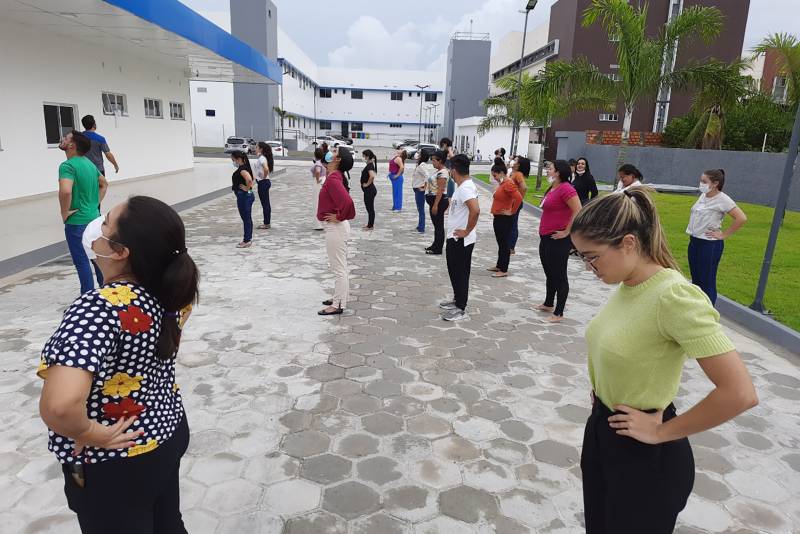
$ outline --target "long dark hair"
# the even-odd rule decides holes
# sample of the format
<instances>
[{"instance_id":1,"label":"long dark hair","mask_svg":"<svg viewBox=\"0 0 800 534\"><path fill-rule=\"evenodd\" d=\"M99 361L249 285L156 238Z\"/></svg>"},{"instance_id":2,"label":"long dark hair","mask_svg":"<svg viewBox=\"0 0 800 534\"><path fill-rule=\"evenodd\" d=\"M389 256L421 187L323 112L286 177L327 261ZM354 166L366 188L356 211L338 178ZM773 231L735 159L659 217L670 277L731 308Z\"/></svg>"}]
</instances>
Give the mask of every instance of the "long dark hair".
<instances>
[{"instance_id":1,"label":"long dark hair","mask_svg":"<svg viewBox=\"0 0 800 534\"><path fill-rule=\"evenodd\" d=\"M232 158L239 159L243 161L242 167L247 170L250 175L252 179L255 179L247 154L242 151L238 150L231 153Z\"/></svg>"},{"instance_id":2,"label":"long dark hair","mask_svg":"<svg viewBox=\"0 0 800 534\"><path fill-rule=\"evenodd\" d=\"M362 155L366 157L368 161L368 163L372 163L374 168L373 168L377 173L377 160L376 156L373 151L369 149L366 149L362 151Z\"/></svg>"},{"instance_id":3,"label":"long dark hair","mask_svg":"<svg viewBox=\"0 0 800 534\"><path fill-rule=\"evenodd\" d=\"M552 162L551 164L559 175L559 183L570 183L571 171L569 164L566 160L559 159ZM545 194L549 193L553 187L552 183L547 190Z\"/></svg>"},{"instance_id":4,"label":"long dark hair","mask_svg":"<svg viewBox=\"0 0 800 534\"><path fill-rule=\"evenodd\" d=\"M527 178L530 174L531 163L530 159L521 156L517 156L518 163L519 167L519 171Z\"/></svg>"},{"instance_id":5,"label":"long dark hair","mask_svg":"<svg viewBox=\"0 0 800 534\"><path fill-rule=\"evenodd\" d=\"M641 182L644 181L642 173L640 172L638 168L631 164L624 164L619 167L618 171L626 175L632 175Z\"/></svg>"},{"instance_id":6,"label":"long dark hair","mask_svg":"<svg viewBox=\"0 0 800 534\"><path fill-rule=\"evenodd\" d=\"M112 240L129 249L128 261L132 273L140 284L151 294L156 297L165 310L156 350L158 357L165 360L174 358L179 345L180 333L177 314L184 308L198 300L199 271L186 248L184 223L176 211L160 200L145 196L134 196L129 198L118 220L117 231ZM120 246L112 243L113 248Z\"/></svg>"},{"instance_id":7,"label":"long dark hair","mask_svg":"<svg viewBox=\"0 0 800 534\"><path fill-rule=\"evenodd\" d=\"M725 182L725 171L721 168L719 169L707 170L703 173L708 177L710 181L714 182L720 192L723 191L724 186Z\"/></svg>"},{"instance_id":8,"label":"long dark hair","mask_svg":"<svg viewBox=\"0 0 800 534\"><path fill-rule=\"evenodd\" d=\"M274 158L271 146L265 142L261 140L257 145L261 150L262 155L266 158L268 165L269 172L272 173L274 169Z\"/></svg>"},{"instance_id":9,"label":"long dark hair","mask_svg":"<svg viewBox=\"0 0 800 534\"><path fill-rule=\"evenodd\" d=\"M429 160L431 156L431 152L428 150L420 149L416 152L419 154L419 159L417 163L417 167L418 166L423 163L427 163Z\"/></svg>"},{"instance_id":10,"label":"long dark hair","mask_svg":"<svg viewBox=\"0 0 800 534\"><path fill-rule=\"evenodd\" d=\"M578 157L576 163L576 174L577 172L577 163L578 163L582 160L584 161L585 165L585 173L591 174L588 159L584 157Z\"/></svg>"}]
</instances>

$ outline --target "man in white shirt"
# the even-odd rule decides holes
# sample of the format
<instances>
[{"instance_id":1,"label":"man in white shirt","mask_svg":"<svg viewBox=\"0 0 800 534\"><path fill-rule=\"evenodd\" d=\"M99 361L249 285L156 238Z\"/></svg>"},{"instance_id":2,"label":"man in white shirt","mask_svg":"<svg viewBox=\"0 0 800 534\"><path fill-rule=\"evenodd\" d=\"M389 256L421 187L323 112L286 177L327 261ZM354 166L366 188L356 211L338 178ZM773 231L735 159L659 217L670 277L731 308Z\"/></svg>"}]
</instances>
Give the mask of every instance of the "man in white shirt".
<instances>
[{"instance_id":1,"label":"man in white shirt","mask_svg":"<svg viewBox=\"0 0 800 534\"><path fill-rule=\"evenodd\" d=\"M446 233L446 256L448 271L454 294L454 300L440 303L440 308L447 310L441 317L448 321L456 321L469 318L465 311L467 305L472 253L477 236L475 229L478 221L480 210L477 195L477 189L469 174L470 161L466 155L460 154L451 158L450 174L457 186L450 199Z\"/></svg>"}]
</instances>

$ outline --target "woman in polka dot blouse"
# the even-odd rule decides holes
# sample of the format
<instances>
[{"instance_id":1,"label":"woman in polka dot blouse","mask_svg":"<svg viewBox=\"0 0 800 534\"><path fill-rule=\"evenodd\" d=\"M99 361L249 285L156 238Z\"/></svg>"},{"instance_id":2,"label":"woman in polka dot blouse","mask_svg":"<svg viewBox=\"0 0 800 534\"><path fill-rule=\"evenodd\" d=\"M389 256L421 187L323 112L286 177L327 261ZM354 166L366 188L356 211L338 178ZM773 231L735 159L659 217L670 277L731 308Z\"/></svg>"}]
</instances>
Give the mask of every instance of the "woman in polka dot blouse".
<instances>
[{"instance_id":1,"label":"woman in polka dot blouse","mask_svg":"<svg viewBox=\"0 0 800 534\"><path fill-rule=\"evenodd\" d=\"M179 507L179 464L189 442L189 430L175 376L175 360L182 327L197 297L199 273L192 259L186 251L184 225L175 211L161 201L136 195L88 225L83 240L88 256L96 262L106 282L102 287L83 294L66 311L59 327L43 348L38 375L45 380L40 401L40 414L49 429L49 448L62 464L68 505L77 515L83 534L117 534L186 533Z\"/></svg>"}]
</instances>

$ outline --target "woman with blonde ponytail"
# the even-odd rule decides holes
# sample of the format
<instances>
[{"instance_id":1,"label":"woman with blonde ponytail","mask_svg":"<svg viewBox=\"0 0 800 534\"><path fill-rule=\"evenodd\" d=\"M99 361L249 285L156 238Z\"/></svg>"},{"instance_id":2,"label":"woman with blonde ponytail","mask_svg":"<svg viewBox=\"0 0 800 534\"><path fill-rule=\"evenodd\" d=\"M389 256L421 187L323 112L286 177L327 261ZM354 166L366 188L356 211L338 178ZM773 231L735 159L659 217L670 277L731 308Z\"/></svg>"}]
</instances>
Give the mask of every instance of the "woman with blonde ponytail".
<instances>
[{"instance_id":1,"label":"woman with blonde ponytail","mask_svg":"<svg viewBox=\"0 0 800 534\"><path fill-rule=\"evenodd\" d=\"M585 329L593 407L585 428L581 462L586 530L587 534L672 534L678 514L685 506L694 482L695 466L688 436L720 425L759 403L753 383L739 355L719 324L719 316L703 292L682 276L671 253L654 204L646 188L638 186L594 200L577 215L570 231L576 254L606 284L620 284L609 300ZM678 392L684 360L693 357L715 387L704 399L679 416L672 401Z\"/></svg>"}]
</instances>

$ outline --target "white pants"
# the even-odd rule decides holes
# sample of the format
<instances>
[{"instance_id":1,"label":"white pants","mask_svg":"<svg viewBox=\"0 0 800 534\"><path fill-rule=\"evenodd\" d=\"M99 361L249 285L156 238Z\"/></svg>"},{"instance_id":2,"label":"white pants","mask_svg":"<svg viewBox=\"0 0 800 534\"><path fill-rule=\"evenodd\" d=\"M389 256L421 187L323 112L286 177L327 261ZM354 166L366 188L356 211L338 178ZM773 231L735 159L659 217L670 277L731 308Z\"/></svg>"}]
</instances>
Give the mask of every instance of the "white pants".
<instances>
[{"instance_id":1,"label":"white pants","mask_svg":"<svg viewBox=\"0 0 800 534\"><path fill-rule=\"evenodd\" d=\"M313 188L312 186L313 204L313 212L312 216L315 224L315 229L323 229L322 222L317 219L317 213L319 198L322 182L318 183L312 176L312 180Z\"/></svg>"},{"instance_id":2,"label":"white pants","mask_svg":"<svg viewBox=\"0 0 800 534\"><path fill-rule=\"evenodd\" d=\"M334 308L337 307L345 308L349 294L349 280L347 260L347 242L350 232L350 227L349 220L335 223L324 222L325 235L326 239L326 248L331 270L335 277L335 283L334 294L332 298Z\"/></svg>"}]
</instances>

